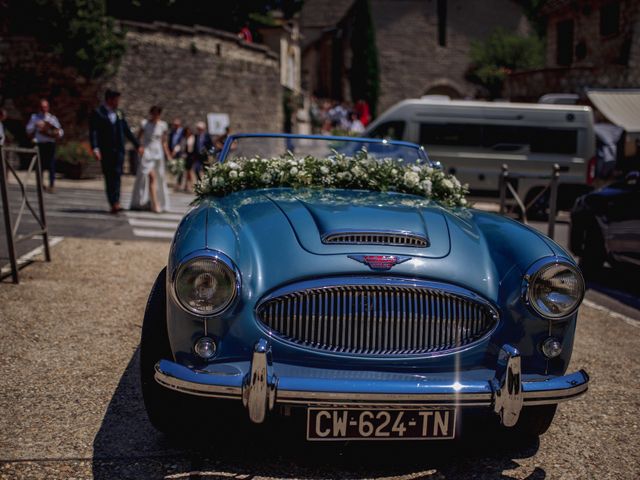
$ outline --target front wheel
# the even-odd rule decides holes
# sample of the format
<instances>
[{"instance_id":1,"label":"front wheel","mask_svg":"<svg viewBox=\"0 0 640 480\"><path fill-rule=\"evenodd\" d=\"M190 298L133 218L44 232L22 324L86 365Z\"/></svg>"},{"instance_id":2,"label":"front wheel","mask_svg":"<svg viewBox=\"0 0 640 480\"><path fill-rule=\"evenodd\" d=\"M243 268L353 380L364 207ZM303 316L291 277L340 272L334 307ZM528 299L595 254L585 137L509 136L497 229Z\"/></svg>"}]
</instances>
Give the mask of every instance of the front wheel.
<instances>
[{"instance_id":1,"label":"front wheel","mask_svg":"<svg viewBox=\"0 0 640 480\"><path fill-rule=\"evenodd\" d=\"M537 437L545 433L550 427L556 412L557 405L546 405L525 407L521 412L517 424L509 430L518 437L525 438Z\"/></svg>"},{"instance_id":2,"label":"front wheel","mask_svg":"<svg viewBox=\"0 0 640 480\"><path fill-rule=\"evenodd\" d=\"M166 267L159 274L152 288L147 304L143 322L140 349L140 367L142 394L148 417L154 427L161 432L168 434L177 433L179 424L176 420L177 413L181 412L181 395L158 384L154 379L155 365L159 360L172 358L168 336L166 316Z\"/></svg>"}]
</instances>

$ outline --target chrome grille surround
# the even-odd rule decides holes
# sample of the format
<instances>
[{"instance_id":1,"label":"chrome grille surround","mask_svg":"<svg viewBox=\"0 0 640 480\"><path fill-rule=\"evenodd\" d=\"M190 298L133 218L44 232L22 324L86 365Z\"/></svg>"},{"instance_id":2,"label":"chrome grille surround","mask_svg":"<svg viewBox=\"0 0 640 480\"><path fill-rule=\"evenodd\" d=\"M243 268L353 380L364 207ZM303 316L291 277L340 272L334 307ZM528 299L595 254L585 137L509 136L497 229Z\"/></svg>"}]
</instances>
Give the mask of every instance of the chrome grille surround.
<instances>
[{"instance_id":1,"label":"chrome grille surround","mask_svg":"<svg viewBox=\"0 0 640 480\"><path fill-rule=\"evenodd\" d=\"M401 278L359 277L336 277L298 283L279 289L260 301L256 308L257 319L266 332L286 342L316 350L349 355L398 356L426 355L446 353L465 348L485 338L496 328L499 318L497 310L485 299L463 288L442 283Z\"/></svg>"},{"instance_id":2,"label":"chrome grille surround","mask_svg":"<svg viewBox=\"0 0 640 480\"><path fill-rule=\"evenodd\" d=\"M364 231L346 230L328 232L322 236L322 243L326 244L349 245L372 245L395 246L425 248L429 246L430 242L426 236L406 231L395 231L373 230Z\"/></svg>"}]
</instances>

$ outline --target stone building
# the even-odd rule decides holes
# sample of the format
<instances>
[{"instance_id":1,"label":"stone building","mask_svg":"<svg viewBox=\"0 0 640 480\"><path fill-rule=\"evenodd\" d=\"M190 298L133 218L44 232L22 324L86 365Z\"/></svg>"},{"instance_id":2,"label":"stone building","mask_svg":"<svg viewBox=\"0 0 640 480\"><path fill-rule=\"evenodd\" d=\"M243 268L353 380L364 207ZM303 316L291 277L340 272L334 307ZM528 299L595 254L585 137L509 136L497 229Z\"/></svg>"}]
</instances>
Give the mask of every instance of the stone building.
<instances>
[{"instance_id":1,"label":"stone building","mask_svg":"<svg viewBox=\"0 0 640 480\"><path fill-rule=\"evenodd\" d=\"M640 88L640 3L636 0L549 0L542 11L547 18L547 34L546 65L544 69L514 73L508 79L504 88L508 97L515 100L536 100L542 95L548 93L577 93L584 97L585 90L595 88Z\"/></svg>"},{"instance_id":2,"label":"stone building","mask_svg":"<svg viewBox=\"0 0 640 480\"><path fill-rule=\"evenodd\" d=\"M472 42L481 41L499 27L524 34L528 33L530 28L519 2L509 0L370 0L379 59L380 85L379 112L403 99L418 97L429 94L443 94L455 98L474 97L478 95L478 86L466 79L470 63L469 55ZM349 67L353 53L349 49L350 23L354 1L306 0L300 18L303 37L303 88L318 96L349 100Z\"/></svg>"},{"instance_id":3,"label":"stone building","mask_svg":"<svg viewBox=\"0 0 640 480\"><path fill-rule=\"evenodd\" d=\"M0 40L0 105L8 110L10 121L18 137L29 115L36 107L40 96L51 99L52 111L60 118L69 139L87 140L88 115L101 100L102 93L107 86L120 90L123 95L121 103L132 126L138 125L153 104L163 105L166 120L179 115L187 125L206 120L208 113L228 113L233 131L281 131L283 122L281 77L279 61L276 54L264 45L249 44L226 32L198 26L181 26L158 23L148 24L122 21L127 48L113 77L96 82L89 82L78 76L74 69L60 65L55 56L44 51L33 38L2 36Z\"/></svg>"}]
</instances>

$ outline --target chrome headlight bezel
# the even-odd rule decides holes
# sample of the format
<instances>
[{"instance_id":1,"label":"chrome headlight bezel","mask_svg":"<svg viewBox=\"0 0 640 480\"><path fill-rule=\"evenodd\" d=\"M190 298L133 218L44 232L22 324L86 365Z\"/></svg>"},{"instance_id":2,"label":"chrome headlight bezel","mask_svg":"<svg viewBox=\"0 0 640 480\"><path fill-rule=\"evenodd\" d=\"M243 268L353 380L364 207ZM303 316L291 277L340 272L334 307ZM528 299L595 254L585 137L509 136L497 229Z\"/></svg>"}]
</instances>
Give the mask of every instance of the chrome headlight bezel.
<instances>
[{"instance_id":1,"label":"chrome headlight bezel","mask_svg":"<svg viewBox=\"0 0 640 480\"><path fill-rule=\"evenodd\" d=\"M585 292L585 282L579 267L564 258L556 257L544 258L531 265L524 276L522 288L522 298L526 305L537 315L545 319L550 320L557 321L566 319L571 316L577 311L583 300ZM558 314L553 314L543 311L538 308L537 302L532 299L532 289L537 279L545 272L549 269L558 266L564 267L570 270L575 275L581 289L581 293L573 306L566 311Z\"/></svg>"},{"instance_id":2,"label":"chrome headlight bezel","mask_svg":"<svg viewBox=\"0 0 640 480\"><path fill-rule=\"evenodd\" d=\"M210 250L201 250L193 253L182 259L174 269L171 282L170 290L173 301L184 311L190 314L205 318L217 317L225 313L234 305L240 294L241 282L241 277L238 269L230 258L221 252ZM178 281L181 274L193 263L202 260L213 262L217 262L232 275L234 279L233 286L233 293L223 305L214 311L206 312L193 307L181 299L178 290Z\"/></svg>"}]
</instances>

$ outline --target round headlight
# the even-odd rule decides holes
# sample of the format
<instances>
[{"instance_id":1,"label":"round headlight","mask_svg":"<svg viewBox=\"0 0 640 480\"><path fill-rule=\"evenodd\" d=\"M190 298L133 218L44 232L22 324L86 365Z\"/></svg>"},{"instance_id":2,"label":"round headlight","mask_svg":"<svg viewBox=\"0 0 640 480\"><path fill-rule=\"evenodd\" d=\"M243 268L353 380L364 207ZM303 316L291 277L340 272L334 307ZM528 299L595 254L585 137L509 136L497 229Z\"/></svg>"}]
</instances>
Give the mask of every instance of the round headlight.
<instances>
[{"instance_id":1,"label":"round headlight","mask_svg":"<svg viewBox=\"0 0 640 480\"><path fill-rule=\"evenodd\" d=\"M580 272L573 265L562 263L548 263L531 275L528 284L527 295L529 303L535 311L545 318L556 319L565 317L573 313L581 303L584 293L584 281Z\"/></svg>"},{"instance_id":2,"label":"round headlight","mask_svg":"<svg viewBox=\"0 0 640 480\"><path fill-rule=\"evenodd\" d=\"M193 313L206 316L219 314L230 306L237 293L237 278L235 273L227 263L219 258L213 257L198 257L187 262L180 266L175 278L175 292L177 299L184 308Z\"/></svg>"}]
</instances>

